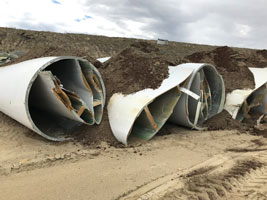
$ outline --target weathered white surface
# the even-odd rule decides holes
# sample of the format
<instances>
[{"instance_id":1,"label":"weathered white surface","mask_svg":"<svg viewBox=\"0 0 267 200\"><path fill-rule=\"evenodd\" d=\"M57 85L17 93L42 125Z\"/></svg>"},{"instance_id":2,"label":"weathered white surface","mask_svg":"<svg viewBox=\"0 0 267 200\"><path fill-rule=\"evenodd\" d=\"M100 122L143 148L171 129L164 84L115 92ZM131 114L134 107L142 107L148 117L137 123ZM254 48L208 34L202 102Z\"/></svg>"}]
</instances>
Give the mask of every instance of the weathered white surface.
<instances>
[{"instance_id":1,"label":"weathered white surface","mask_svg":"<svg viewBox=\"0 0 267 200\"><path fill-rule=\"evenodd\" d=\"M9 66L0 68L0 79L2 83L0 86L1 99L0 102L0 111L6 114L24 125L29 128L35 131L39 131L32 121L29 115L28 106L28 99L29 91L33 82L37 76L39 72L47 66L51 62L58 58L56 57L46 57L44 58L40 58L27 61L16 64Z\"/></svg>"},{"instance_id":2,"label":"weathered white surface","mask_svg":"<svg viewBox=\"0 0 267 200\"><path fill-rule=\"evenodd\" d=\"M267 82L267 68L249 68L249 70L253 73L255 84L255 89L260 87L262 85Z\"/></svg>"},{"instance_id":3,"label":"weathered white surface","mask_svg":"<svg viewBox=\"0 0 267 200\"><path fill-rule=\"evenodd\" d=\"M82 58L67 56L63 56L61 57L48 57L33 59L16 64L0 68L0 80L3 82L0 85L0 90L1 94L0 99L0 111L6 114L17 121L44 137L51 140L58 141L64 140L69 138L69 136L64 136L66 129L73 128L73 125L84 121L80 119L76 120L77 122L71 124L67 121L60 125L60 124L51 118L47 121L37 121L33 120L33 116L29 108L29 100L31 88L39 74L48 67L53 66L52 68L61 71L62 69L65 77L69 81L70 85L73 84L80 83L78 87L73 86L73 89L82 94L85 99L82 103L86 103L90 108L84 110L88 113L92 113L94 117L93 102L93 98L89 92L85 93L86 88L82 79L81 70L78 61L85 62ZM63 70L65 68L66 70L65 62L58 65L58 61L72 61L76 63L75 67L77 68L75 74L69 71ZM105 88L103 82L99 73L92 65L88 65L91 71L95 73L101 85L103 96L105 95ZM54 87L50 84L52 80L47 80L47 86L51 89ZM105 96L102 98L101 107L104 107ZM42 115L35 114L35 119L40 118ZM40 103L47 105L41 98ZM74 76L75 80L71 80L69 76ZM55 130L56 126L61 126L59 130ZM67 66L71 69L73 63L70 63L71 66ZM85 118L84 113L83 112L81 117ZM94 119L89 124L95 123ZM55 124L50 127L51 122ZM60 119L62 122L66 119ZM72 119L76 119L76 117L72 117ZM79 82L76 80L79 78ZM54 92L50 90L49 92ZM62 115L65 116L66 113Z\"/></svg>"},{"instance_id":4,"label":"weathered white surface","mask_svg":"<svg viewBox=\"0 0 267 200\"><path fill-rule=\"evenodd\" d=\"M98 58L97 60L102 63L103 63L109 60L111 57L104 57L102 58Z\"/></svg>"},{"instance_id":5,"label":"weathered white surface","mask_svg":"<svg viewBox=\"0 0 267 200\"><path fill-rule=\"evenodd\" d=\"M200 102L201 91L200 84L203 80L204 76L209 80L210 87L214 87L212 89L213 96L211 97L213 102L211 107L208 113L208 118L209 118L222 111L224 106L225 96L225 88L222 76L218 73L215 67L211 65L202 63L185 63L187 64L182 64L177 68L182 75L184 70L191 69L192 73L188 82L186 86L184 86L186 90L182 89L183 93L176 106L174 109L174 111L169 120L173 123L190 128L201 129L201 123L205 120L200 114L199 110L203 102Z\"/></svg>"},{"instance_id":6,"label":"weathered white surface","mask_svg":"<svg viewBox=\"0 0 267 200\"><path fill-rule=\"evenodd\" d=\"M258 93L258 91L261 87L263 88L267 81L267 68L249 68L249 70L253 73L255 84L255 88L253 89L246 89L240 90L240 89L232 91L232 92L227 94L227 96L225 106L225 110L227 110L235 120L240 109L243 104L247 99L247 98L255 93ZM262 105L257 108L256 107L257 111L267 114L267 95L266 93L263 99Z\"/></svg>"},{"instance_id":7,"label":"weathered white surface","mask_svg":"<svg viewBox=\"0 0 267 200\"><path fill-rule=\"evenodd\" d=\"M178 86L181 83L187 78L189 77L193 70L189 68L181 70L179 67L169 67L169 77L162 82L161 86L157 89L153 90L154 89L146 89L133 94L127 95L119 94L115 94L112 96L108 105L108 112L110 125L113 133L117 140L127 145L127 139L131 131L133 125L136 119L140 114L144 107L151 102L156 98L171 89Z\"/></svg>"},{"instance_id":8,"label":"weathered white surface","mask_svg":"<svg viewBox=\"0 0 267 200\"><path fill-rule=\"evenodd\" d=\"M227 94L225 106L225 110L229 112L235 120L238 111L241 106L246 99L251 93L254 90L248 89L244 90L235 90L230 93Z\"/></svg>"}]
</instances>

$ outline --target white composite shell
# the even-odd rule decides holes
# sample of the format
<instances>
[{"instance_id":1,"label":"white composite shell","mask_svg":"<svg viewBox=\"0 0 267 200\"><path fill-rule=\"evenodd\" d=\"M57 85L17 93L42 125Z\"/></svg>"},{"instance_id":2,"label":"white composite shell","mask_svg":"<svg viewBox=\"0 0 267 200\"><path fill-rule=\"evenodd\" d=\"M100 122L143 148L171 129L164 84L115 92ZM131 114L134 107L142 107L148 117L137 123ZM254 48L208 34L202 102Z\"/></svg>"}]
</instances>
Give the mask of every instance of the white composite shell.
<instances>
[{"instance_id":1,"label":"white composite shell","mask_svg":"<svg viewBox=\"0 0 267 200\"><path fill-rule=\"evenodd\" d=\"M226 110L231 114L233 118L238 120L241 121L247 116L250 111L255 111L263 114L267 114L267 68L249 68L252 73L253 73L255 84L255 88L251 89L235 90L228 94L226 99L225 110Z\"/></svg>"},{"instance_id":2,"label":"white composite shell","mask_svg":"<svg viewBox=\"0 0 267 200\"><path fill-rule=\"evenodd\" d=\"M180 99L175 107L172 115L169 120L173 123L183 126L196 129L201 129L204 122L208 119L219 113L223 110L225 99L225 89L224 82L222 77L217 71L215 67L209 64L197 63L187 63L176 66L183 75L183 71L189 69L193 72L187 82L183 85L181 89L183 93Z\"/></svg>"},{"instance_id":3,"label":"white composite shell","mask_svg":"<svg viewBox=\"0 0 267 200\"><path fill-rule=\"evenodd\" d=\"M103 81L97 69L90 63L82 58L66 56L60 57L46 57L34 59L11 65L4 67L0 67L0 81L1 79L0 90L1 94L0 101L0 111L4 113L47 139L55 141L60 141L68 139L72 137L70 132L72 128L83 123L89 124L100 123L102 117L105 100L105 89Z\"/></svg>"},{"instance_id":4,"label":"white composite shell","mask_svg":"<svg viewBox=\"0 0 267 200\"><path fill-rule=\"evenodd\" d=\"M251 94L253 90L251 89L242 90L238 89L239 90L235 90L230 93L227 94L225 106L225 110L227 110L232 116L235 120L238 111L241 106L246 98Z\"/></svg>"},{"instance_id":5,"label":"white composite shell","mask_svg":"<svg viewBox=\"0 0 267 200\"><path fill-rule=\"evenodd\" d=\"M110 100L108 106L108 112L110 125L113 133L117 140L127 145L128 140L136 137L147 140L153 137L169 118L175 124L189 127L198 128L198 125L202 123L201 112L202 104L207 103L201 95L202 88L196 89L197 86L201 84L200 73L203 73L203 81L206 75L208 80L204 84L215 84L210 86L205 85L207 90L211 95L210 102L210 107L204 120L222 111L225 98L225 94L224 83L221 77L213 66L205 64L188 63L169 68L169 77L164 80L158 89L147 89L128 95L118 94L114 94ZM194 121L191 123L187 110L194 114ZM189 95L192 101L187 100Z\"/></svg>"},{"instance_id":6,"label":"white composite shell","mask_svg":"<svg viewBox=\"0 0 267 200\"><path fill-rule=\"evenodd\" d=\"M102 63L103 63L109 60L111 57L104 57L102 58L98 58L97 60Z\"/></svg>"},{"instance_id":7,"label":"white composite shell","mask_svg":"<svg viewBox=\"0 0 267 200\"><path fill-rule=\"evenodd\" d=\"M146 89L133 94L128 95L118 94L114 94L111 98L108 105L108 112L109 122L113 133L117 140L127 145L129 138L136 137L144 139L149 139L153 137L163 125L167 120L171 114L180 96L179 89L179 85L189 77L192 72L192 69L185 69L182 74L178 68L179 67L173 67L169 68L170 74L168 78L164 80L161 86L157 89Z\"/></svg>"}]
</instances>

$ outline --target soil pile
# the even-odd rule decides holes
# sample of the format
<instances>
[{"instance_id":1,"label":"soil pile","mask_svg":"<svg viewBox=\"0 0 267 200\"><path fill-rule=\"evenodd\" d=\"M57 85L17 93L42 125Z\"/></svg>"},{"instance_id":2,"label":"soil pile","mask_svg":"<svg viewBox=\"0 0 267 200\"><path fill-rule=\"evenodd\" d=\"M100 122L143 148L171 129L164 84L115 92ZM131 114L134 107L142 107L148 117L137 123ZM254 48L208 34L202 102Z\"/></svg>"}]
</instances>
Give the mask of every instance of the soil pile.
<instances>
[{"instance_id":1,"label":"soil pile","mask_svg":"<svg viewBox=\"0 0 267 200\"><path fill-rule=\"evenodd\" d=\"M223 77L225 84L227 93L233 90L238 89L248 88L253 89L255 85L253 75L247 67L257 67L258 65L255 66L254 57L250 58L236 51L229 47L225 46L223 47L219 47L211 51L199 52L195 53L184 58L183 62L194 62L201 63L201 62L213 64L219 72ZM267 65L267 58L265 62Z\"/></svg>"},{"instance_id":2,"label":"soil pile","mask_svg":"<svg viewBox=\"0 0 267 200\"><path fill-rule=\"evenodd\" d=\"M252 132L253 133L257 135L262 135L263 137L267 137L267 115L262 115L261 113L251 112L250 113L249 117L245 118L242 122L251 128Z\"/></svg>"},{"instance_id":3,"label":"soil pile","mask_svg":"<svg viewBox=\"0 0 267 200\"><path fill-rule=\"evenodd\" d=\"M241 132L248 132L252 134L261 135L265 137L267 137L267 117L265 116L260 120L260 124L256 123L260 118L262 114L257 113L255 112L251 112L247 118L246 118L241 122L237 121L239 120L234 120L230 114L225 110L222 111L222 112L209 119L204 123L203 127L208 127L208 130L233 130L233 129L237 130Z\"/></svg>"},{"instance_id":4,"label":"soil pile","mask_svg":"<svg viewBox=\"0 0 267 200\"><path fill-rule=\"evenodd\" d=\"M131 45L109 60L104 65L100 70L106 87L108 101L112 94L117 93L130 94L144 89L149 88L155 89L159 87L164 79L168 77L168 62L158 55L159 49L156 45L146 42L136 42Z\"/></svg>"},{"instance_id":5,"label":"soil pile","mask_svg":"<svg viewBox=\"0 0 267 200\"><path fill-rule=\"evenodd\" d=\"M204 123L203 127L208 127L208 130L231 130L235 129L240 131L242 132L246 130L247 128L242 124L238 121L233 119L231 115L225 110L222 111L222 112L209 119Z\"/></svg>"},{"instance_id":6,"label":"soil pile","mask_svg":"<svg viewBox=\"0 0 267 200\"><path fill-rule=\"evenodd\" d=\"M104 111L103 118L100 124L101 125L95 125L91 126L83 125L76 129L73 135L75 135L75 140L80 143L84 145L88 145L94 148L99 146L98 145L102 142L107 142L109 145L118 147L122 146L116 139L113 134L110 127L109 122L107 111L106 108Z\"/></svg>"},{"instance_id":7,"label":"soil pile","mask_svg":"<svg viewBox=\"0 0 267 200\"><path fill-rule=\"evenodd\" d=\"M267 67L267 50L263 49L265 50L257 50L254 56L249 57L248 59L253 65L253 66L261 68Z\"/></svg>"},{"instance_id":8,"label":"soil pile","mask_svg":"<svg viewBox=\"0 0 267 200\"><path fill-rule=\"evenodd\" d=\"M159 49L153 44L145 42L136 42L131 45L112 58L108 61L101 67L99 69L105 84L107 95L107 104L112 94L117 93L130 94L147 88L151 88L155 89L159 87L164 79L168 77L168 63L162 57L158 55ZM114 137L111 131L106 110L105 110L103 119L100 125L96 126L82 126L77 132L78 134L77 139L85 144L91 144L95 142L96 146L99 141L105 141L112 145L119 145L117 141Z\"/></svg>"}]
</instances>

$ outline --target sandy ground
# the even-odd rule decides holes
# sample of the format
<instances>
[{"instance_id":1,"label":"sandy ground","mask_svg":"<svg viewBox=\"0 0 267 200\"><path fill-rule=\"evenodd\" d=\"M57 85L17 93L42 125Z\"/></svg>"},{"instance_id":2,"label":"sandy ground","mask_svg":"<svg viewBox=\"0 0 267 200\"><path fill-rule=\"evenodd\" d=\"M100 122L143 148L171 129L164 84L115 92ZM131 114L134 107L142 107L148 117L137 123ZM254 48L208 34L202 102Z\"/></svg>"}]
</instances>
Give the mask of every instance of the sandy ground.
<instances>
[{"instance_id":1,"label":"sandy ground","mask_svg":"<svg viewBox=\"0 0 267 200\"><path fill-rule=\"evenodd\" d=\"M131 147L123 148L116 148L103 143L93 149L88 146L83 146L75 142L53 143L43 139L6 116L1 113L0 120L0 190L1 192L0 199L6 200L21 199L50 199L136 199L139 197L146 199L147 192L151 191L151 184L153 188L169 186L169 181L174 180L178 183L177 174L185 174L193 168L205 167L209 167L210 163L206 160L216 160L216 165L218 162L231 160L238 155L238 157L246 157L248 151L242 151L242 149L251 149L259 154L266 152L264 148L267 142L265 138L248 134L240 134L237 130L227 131L193 131L181 128L171 125L167 125L168 130L173 134L154 137L150 142L140 143L135 143ZM169 193L161 194L161 197L172 199L173 193L185 195L180 188L176 191L177 186L170 185ZM185 196L181 199L191 198L191 196ZM151 195L151 199L156 198Z\"/></svg>"}]
</instances>

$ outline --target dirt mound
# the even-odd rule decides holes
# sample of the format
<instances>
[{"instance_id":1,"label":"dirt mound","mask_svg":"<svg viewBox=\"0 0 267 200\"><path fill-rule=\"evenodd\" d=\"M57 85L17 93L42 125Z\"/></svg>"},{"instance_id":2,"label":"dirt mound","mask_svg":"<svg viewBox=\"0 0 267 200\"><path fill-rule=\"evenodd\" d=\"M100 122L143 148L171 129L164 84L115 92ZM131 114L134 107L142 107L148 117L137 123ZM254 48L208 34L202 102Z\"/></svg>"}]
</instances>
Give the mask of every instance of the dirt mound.
<instances>
[{"instance_id":1,"label":"dirt mound","mask_svg":"<svg viewBox=\"0 0 267 200\"><path fill-rule=\"evenodd\" d=\"M124 94L128 94L136 92L142 90L146 88L158 88L164 79L168 77L168 64L164 59L157 55L159 49L153 44L145 42L139 42L131 44L131 46L125 49L117 55L113 57L108 61L99 69L104 80L105 85L107 93L107 103L112 95L115 93L120 92ZM105 110L103 119L100 125L91 127L83 126L77 131L78 133L77 139L85 144L89 144L96 143L96 144L100 141L105 141L117 147L118 143L114 137L110 128L107 113L107 111Z\"/></svg>"},{"instance_id":2,"label":"dirt mound","mask_svg":"<svg viewBox=\"0 0 267 200\"><path fill-rule=\"evenodd\" d=\"M253 89L255 85L253 75L247 67L255 67L248 59L247 57L229 47L225 46L217 48L212 51L204 52L200 52L192 54L193 55L186 56L183 62L195 62L199 63L200 62L209 63L215 65L220 74L222 75L225 83L227 93L233 91L231 90L238 89L249 88ZM267 59L266 62L267 64Z\"/></svg>"},{"instance_id":3,"label":"dirt mound","mask_svg":"<svg viewBox=\"0 0 267 200\"><path fill-rule=\"evenodd\" d=\"M263 68L261 67L267 67L267 61L266 63L267 57L267 50L263 49L265 50L257 50L253 60L252 61L254 65L255 66Z\"/></svg>"},{"instance_id":4,"label":"dirt mound","mask_svg":"<svg viewBox=\"0 0 267 200\"><path fill-rule=\"evenodd\" d=\"M267 58L267 50L263 49L264 50L257 50L256 53L261 55L265 58Z\"/></svg>"},{"instance_id":5,"label":"dirt mound","mask_svg":"<svg viewBox=\"0 0 267 200\"><path fill-rule=\"evenodd\" d=\"M222 112L209 119L205 122L203 126L206 127L208 127L208 130L231 130L235 129L238 130L242 132L247 129L238 121L233 119L231 115L225 110L222 111Z\"/></svg>"},{"instance_id":6,"label":"dirt mound","mask_svg":"<svg viewBox=\"0 0 267 200\"><path fill-rule=\"evenodd\" d=\"M262 135L263 137L267 137L267 115L263 115L260 113L254 112L250 112L248 117L241 121L251 128L252 132L253 133L257 135Z\"/></svg>"},{"instance_id":7,"label":"dirt mound","mask_svg":"<svg viewBox=\"0 0 267 200\"><path fill-rule=\"evenodd\" d=\"M110 127L108 117L107 111L105 108L104 112L102 122L98 125L89 126L85 125L80 126L73 134L75 135L75 140L78 142L83 144L84 145L89 145L93 148L98 147L98 145L102 142L107 142L109 145L118 147L122 146L120 144L113 135Z\"/></svg>"},{"instance_id":8,"label":"dirt mound","mask_svg":"<svg viewBox=\"0 0 267 200\"><path fill-rule=\"evenodd\" d=\"M168 77L168 63L162 57L157 54L159 50L156 45L146 42L138 42L131 45L131 46L125 49L105 63L103 67L100 70L104 80L107 92L107 100L115 93L120 92L124 94L128 94L136 92L142 90L146 88L158 88L164 79Z\"/></svg>"},{"instance_id":9,"label":"dirt mound","mask_svg":"<svg viewBox=\"0 0 267 200\"><path fill-rule=\"evenodd\" d=\"M262 135L263 137L267 137L267 128L266 124L267 122L267 118L266 116L264 117L260 120L260 124L257 124L262 114L254 112L251 112L248 117L243 120L242 123L238 121L233 119L231 115L225 110L222 111L222 112L209 119L205 122L203 126L208 128L208 130L231 130L235 129L241 132L248 132L252 134L258 135Z\"/></svg>"}]
</instances>

